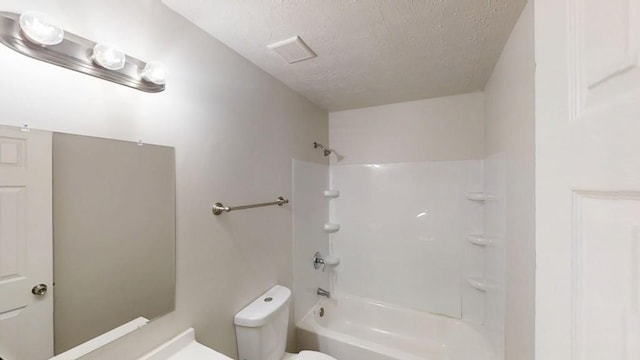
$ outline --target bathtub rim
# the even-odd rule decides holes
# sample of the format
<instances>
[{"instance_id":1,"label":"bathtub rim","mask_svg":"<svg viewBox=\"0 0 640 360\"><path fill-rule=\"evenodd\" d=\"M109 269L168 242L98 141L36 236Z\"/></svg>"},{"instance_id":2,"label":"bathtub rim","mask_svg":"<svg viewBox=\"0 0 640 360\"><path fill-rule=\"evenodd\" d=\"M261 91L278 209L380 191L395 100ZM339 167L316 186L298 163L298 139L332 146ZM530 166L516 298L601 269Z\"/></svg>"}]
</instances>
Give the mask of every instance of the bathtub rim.
<instances>
[{"instance_id":1,"label":"bathtub rim","mask_svg":"<svg viewBox=\"0 0 640 360\"><path fill-rule=\"evenodd\" d=\"M491 344L486 326L471 323L460 319L410 308L377 300L354 295L337 293L330 298L324 298L318 299L312 308L295 325L296 331L299 329L335 341L342 342L354 347L364 350L379 353L392 358L400 358L404 360L424 360L424 358L415 354L390 347L385 345L381 345L367 339L364 339L323 326L315 320L315 315L317 310L328 302L339 302L342 300L361 302L394 311L399 311L407 313L414 313L424 317L441 321L445 321L456 326L464 326L474 331L479 337L486 349L494 359L498 359L496 350Z\"/></svg>"}]
</instances>

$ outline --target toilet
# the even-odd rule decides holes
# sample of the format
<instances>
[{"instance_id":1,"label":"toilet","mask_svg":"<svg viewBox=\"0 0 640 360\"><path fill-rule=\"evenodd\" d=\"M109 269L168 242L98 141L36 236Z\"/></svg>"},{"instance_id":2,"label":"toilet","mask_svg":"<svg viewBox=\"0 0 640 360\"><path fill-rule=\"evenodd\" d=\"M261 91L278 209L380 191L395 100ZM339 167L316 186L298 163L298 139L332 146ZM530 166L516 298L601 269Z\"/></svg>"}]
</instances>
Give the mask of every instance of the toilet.
<instances>
[{"instance_id":1,"label":"toilet","mask_svg":"<svg viewBox=\"0 0 640 360\"><path fill-rule=\"evenodd\" d=\"M303 351L298 354L290 354L285 352L289 319L289 313L291 290L281 285L276 285L258 298L235 315L234 322L236 331L239 359L244 360L338 360L328 355L314 351Z\"/></svg>"}]
</instances>

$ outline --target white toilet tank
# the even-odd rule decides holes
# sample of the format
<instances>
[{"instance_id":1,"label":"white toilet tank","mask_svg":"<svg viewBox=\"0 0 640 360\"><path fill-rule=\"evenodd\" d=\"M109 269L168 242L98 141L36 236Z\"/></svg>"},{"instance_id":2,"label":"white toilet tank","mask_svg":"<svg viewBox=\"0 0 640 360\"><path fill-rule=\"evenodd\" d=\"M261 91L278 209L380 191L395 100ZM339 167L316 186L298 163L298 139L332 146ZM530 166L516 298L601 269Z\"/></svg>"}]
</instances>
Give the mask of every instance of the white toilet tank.
<instances>
[{"instance_id":1,"label":"white toilet tank","mask_svg":"<svg viewBox=\"0 0 640 360\"><path fill-rule=\"evenodd\" d=\"M276 285L258 298L235 315L234 322L236 331L238 350L240 360L281 360L285 353L289 314L289 303L291 291L284 286Z\"/></svg>"}]
</instances>

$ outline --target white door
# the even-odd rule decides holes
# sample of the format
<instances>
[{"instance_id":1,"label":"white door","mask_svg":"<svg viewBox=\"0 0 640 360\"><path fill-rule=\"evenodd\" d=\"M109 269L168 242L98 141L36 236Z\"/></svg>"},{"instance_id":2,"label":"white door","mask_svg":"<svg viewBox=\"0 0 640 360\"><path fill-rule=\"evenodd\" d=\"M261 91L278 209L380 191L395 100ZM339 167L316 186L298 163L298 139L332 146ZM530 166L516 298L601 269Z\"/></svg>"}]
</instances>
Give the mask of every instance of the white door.
<instances>
[{"instance_id":1,"label":"white door","mask_svg":"<svg viewBox=\"0 0 640 360\"><path fill-rule=\"evenodd\" d=\"M535 0L536 54L536 250L536 360L640 360L640 0Z\"/></svg>"},{"instance_id":2,"label":"white door","mask_svg":"<svg viewBox=\"0 0 640 360\"><path fill-rule=\"evenodd\" d=\"M53 356L53 300L52 277L52 234L51 133L40 131L23 132L15 128L0 127L0 356L5 360L43 360ZM43 295L32 295L32 287L42 283L48 287L48 292Z\"/></svg>"}]
</instances>

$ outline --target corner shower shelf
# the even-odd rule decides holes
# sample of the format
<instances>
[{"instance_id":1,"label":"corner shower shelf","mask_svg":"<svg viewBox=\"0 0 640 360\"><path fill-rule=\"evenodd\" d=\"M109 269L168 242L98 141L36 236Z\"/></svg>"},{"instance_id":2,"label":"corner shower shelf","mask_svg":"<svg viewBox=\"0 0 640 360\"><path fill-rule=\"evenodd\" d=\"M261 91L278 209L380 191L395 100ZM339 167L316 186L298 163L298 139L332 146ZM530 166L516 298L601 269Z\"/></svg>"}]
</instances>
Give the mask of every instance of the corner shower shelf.
<instances>
[{"instance_id":1,"label":"corner shower shelf","mask_svg":"<svg viewBox=\"0 0 640 360\"><path fill-rule=\"evenodd\" d=\"M492 241L480 235L469 235L468 237L467 235L467 240L471 243L475 245L482 246L487 246L492 244Z\"/></svg>"},{"instance_id":2,"label":"corner shower shelf","mask_svg":"<svg viewBox=\"0 0 640 360\"><path fill-rule=\"evenodd\" d=\"M331 198L338 198L340 195L340 191L338 190L325 190L324 193L324 197Z\"/></svg>"},{"instance_id":3,"label":"corner shower shelf","mask_svg":"<svg viewBox=\"0 0 640 360\"><path fill-rule=\"evenodd\" d=\"M479 277L475 276L471 276L467 278L467 280L468 284L472 287L480 291L486 292L488 288L488 286L487 282L483 279Z\"/></svg>"},{"instance_id":4,"label":"corner shower shelf","mask_svg":"<svg viewBox=\"0 0 640 360\"><path fill-rule=\"evenodd\" d=\"M324 231L329 233L333 233L339 231L340 229L340 224L328 223L327 222L324 226Z\"/></svg>"},{"instance_id":5,"label":"corner shower shelf","mask_svg":"<svg viewBox=\"0 0 640 360\"><path fill-rule=\"evenodd\" d=\"M341 260L340 257L333 255L329 255L324 258L325 265L335 267L339 265Z\"/></svg>"},{"instance_id":6,"label":"corner shower shelf","mask_svg":"<svg viewBox=\"0 0 640 360\"><path fill-rule=\"evenodd\" d=\"M466 194L467 199L474 201L485 201L491 198L491 195L487 193L481 192L470 192Z\"/></svg>"}]
</instances>

